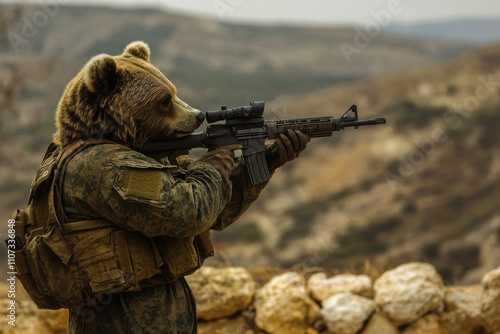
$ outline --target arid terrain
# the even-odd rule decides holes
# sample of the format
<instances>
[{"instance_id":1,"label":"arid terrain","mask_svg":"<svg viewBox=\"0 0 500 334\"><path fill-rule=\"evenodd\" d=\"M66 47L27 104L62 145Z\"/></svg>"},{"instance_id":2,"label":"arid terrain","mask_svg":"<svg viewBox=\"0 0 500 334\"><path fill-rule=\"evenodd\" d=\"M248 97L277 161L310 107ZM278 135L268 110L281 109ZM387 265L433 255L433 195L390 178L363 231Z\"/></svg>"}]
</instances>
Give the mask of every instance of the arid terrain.
<instances>
[{"instance_id":1,"label":"arid terrain","mask_svg":"<svg viewBox=\"0 0 500 334\"><path fill-rule=\"evenodd\" d=\"M229 258L234 262L249 265L258 259L264 264L279 262L291 266L311 263L328 267L348 267L362 264L365 259L388 266L415 260L432 262L449 282L476 282L484 272L500 265L500 222L498 203L500 168L500 155L498 149L500 119L498 115L500 104L500 45L492 45L445 64L402 71L359 82L333 87L292 99L278 99L269 104L282 111L281 117L294 117L337 114L352 103L357 103L361 117L385 116L388 125L367 129L349 130L334 134L335 138L310 142L311 149L287 168L278 172L255 208L244 217L240 223L217 236Z\"/></svg>"},{"instance_id":2,"label":"arid terrain","mask_svg":"<svg viewBox=\"0 0 500 334\"><path fill-rule=\"evenodd\" d=\"M382 34L373 38L369 45L348 59L339 47L344 43L353 44L355 33L352 28L259 27L193 19L152 10L132 11L100 8L60 7L55 15L28 38L22 36L26 20L19 19L9 26L7 32L25 38L16 45L4 37L0 55L1 117L0 220L5 222L14 209L24 207L31 179L54 130L54 111L65 84L93 55L104 52L116 55L130 41L140 39L150 44L153 54L152 61L178 86L182 99L203 110L218 109L219 105L238 106L253 100L266 100L266 119L325 115L340 116L352 103L358 106L361 119L380 115L387 118L387 125L370 128L351 129L334 134L333 138L313 140L301 158L277 172L257 203L238 222L223 232L214 234L218 256L211 261L248 267L266 265L296 268L324 266L333 272L359 268L367 261L386 269L412 260L432 263L448 283L477 283L485 272L500 265L500 216L498 204L500 165L499 149L500 46L494 44L476 49L476 45ZM29 20L43 8L36 5L24 8L20 17Z\"/></svg>"}]
</instances>

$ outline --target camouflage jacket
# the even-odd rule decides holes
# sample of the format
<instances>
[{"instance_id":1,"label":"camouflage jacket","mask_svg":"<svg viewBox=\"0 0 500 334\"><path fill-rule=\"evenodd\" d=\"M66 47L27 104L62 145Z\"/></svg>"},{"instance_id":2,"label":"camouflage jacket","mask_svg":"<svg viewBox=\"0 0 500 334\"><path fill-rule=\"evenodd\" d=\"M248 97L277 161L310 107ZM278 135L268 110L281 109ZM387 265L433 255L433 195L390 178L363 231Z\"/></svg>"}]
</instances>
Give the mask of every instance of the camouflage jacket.
<instances>
[{"instance_id":1,"label":"camouflage jacket","mask_svg":"<svg viewBox=\"0 0 500 334\"><path fill-rule=\"evenodd\" d=\"M197 236L208 233L209 229L222 230L234 222L256 199L265 185L250 186L244 171L232 177L231 181L223 180L215 168L205 162L183 158L177 166L160 162L119 144L100 144L86 149L75 156L68 164L64 178L62 196L65 212L69 222L73 221L104 218L122 230L137 232L150 238L160 239L166 248L172 248L172 252L162 253L165 261L171 261L173 256L179 256L178 262L171 262L173 267L180 265L180 269L173 274L166 270L152 278L143 282L141 286L147 286L170 282L197 269L202 264L205 257L213 255L210 251L211 244L204 239L198 240ZM190 267L183 266L182 254L178 255L180 243L196 250L191 256L197 264ZM205 248L205 252L200 254L200 248Z\"/></svg>"},{"instance_id":2,"label":"camouflage jacket","mask_svg":"<svg viewBox=\"0 0 500 334\"><path fill-rule=\"evenodd\" d=\"M205 162L179 158L176 165L158 161L118 144L102 144L89 147L76 155L67 166L63 181L62 198L65 213L69 222L103 218L114 224L118 230L128 231L129 235L140 234L163 244L158 249L171 251L161 254L165 262L171 261L170 257L179 257L176 265L182 267L173 276L171 267L164 265L159 273L140 282L140 291L133 289L123 293L106 295L96 304L86 305L70 310L69 333L197 333L195 300L182 274L189 273L201 266L210 246L198 236L207 234L209 229L222 230L234 222L256 199L265 185L250 186L244 170L227 181L222 179L216 169ZM113 282L112 270L106 270L106 263L115 262L116 256L104 254L101 245L115 242L114 238L117 234L109 229L89 231L79 235L68 235L69 240L77 241L78 253L85 257L78 266L88 278L92 276L90 268L96 265L104 269L96 276L106 274L106 282ZM187 245L195 249L196 265L192 267L181 265L186 259L179 249Z\"/></svg>"}]
</instances>

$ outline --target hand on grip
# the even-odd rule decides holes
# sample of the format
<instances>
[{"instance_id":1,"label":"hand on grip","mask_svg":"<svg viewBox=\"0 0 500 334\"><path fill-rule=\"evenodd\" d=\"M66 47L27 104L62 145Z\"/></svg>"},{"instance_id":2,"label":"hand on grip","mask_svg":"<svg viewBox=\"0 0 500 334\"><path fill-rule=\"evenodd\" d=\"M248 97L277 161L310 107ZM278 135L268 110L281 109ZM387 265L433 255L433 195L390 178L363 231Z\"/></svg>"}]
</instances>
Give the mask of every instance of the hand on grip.
<instances>
[{"instance_id":1,"label":"hand on grip","mask_svg":"<svg viewBox=\"0 0 500 334\"><path fill-rule=\"evenodd\" d=\"M266 149L266 155L267 161L270 171L273 171L298 157L302 151L306 148L307 144L310 140L310 137L300 131L288 129L286 133L281 135L270 145Z\"/></svg>"},{"instance_id":2,"label":"hand on grip","mask_svg":"<svg viewBox=\"0 0 500 334\"><path fill-rule=\"evenodd\" d=\"M242 149L242 145L235 144L221 147L210 151L202 155L199 160L207 163L211 165L218 171L222 178L228 180L230 177L235 167L235 157L234 150Z\"/></svg>"}]
</instances>

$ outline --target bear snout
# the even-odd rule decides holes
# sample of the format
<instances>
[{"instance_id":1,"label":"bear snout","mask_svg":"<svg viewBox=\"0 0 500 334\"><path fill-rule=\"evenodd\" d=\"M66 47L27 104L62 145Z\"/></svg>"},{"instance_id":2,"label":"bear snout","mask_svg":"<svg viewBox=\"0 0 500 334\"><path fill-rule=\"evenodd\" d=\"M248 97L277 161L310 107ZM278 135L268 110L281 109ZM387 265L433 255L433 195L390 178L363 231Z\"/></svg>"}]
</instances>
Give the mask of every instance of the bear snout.
<instances>
[{"instance_id":1,"label":"bear snout","mask_svg":"<svg viewBox=\"0 0 500 334\"><path fill-rule=\"evenodd\" d=\"M192 133L195 130L200 126L204 119L204 113L199 110L192 107L177 97L173 100L176 112L176 120L174 128L177 134L177 137Z\"/></svg>"}]
</instances>

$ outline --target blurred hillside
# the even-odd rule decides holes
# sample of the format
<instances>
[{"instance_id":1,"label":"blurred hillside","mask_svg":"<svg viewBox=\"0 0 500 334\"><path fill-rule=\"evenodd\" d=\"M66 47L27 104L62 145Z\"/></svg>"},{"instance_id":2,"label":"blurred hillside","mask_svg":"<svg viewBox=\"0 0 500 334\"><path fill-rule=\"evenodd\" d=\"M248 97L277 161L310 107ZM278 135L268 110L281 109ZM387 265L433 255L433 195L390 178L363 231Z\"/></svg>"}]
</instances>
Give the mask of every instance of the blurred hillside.
<instances>
[{"instance_id":1,"label":"blurred hillside","mask_svg":"<svg viewBox=\"0 0 500 334\"><path fill-rule=\"evenodd\" d=\"M485 18L479 19L469 18L458 19L442 21L432 21L420 22L409 24L392 24L387 27L387 31L395 34L430 39L438 39L452 41L471 42L481 44L485 44L499 41L500 21L496 18Z\"/></svg>"},{"instance_id":2,"label":"blurred hillside","mask_svg":"<svg viewBox=\"0 0 500 334\"><path fill-rule=\"evenodd\" d=\"M483 271L499 259L493 258L500 238L498 213L494 198L500 163L495 147L498 124L498 88L494 83L486 88L489 97L471 102L477 87L491 76L498 78L500 49L494 46L470 54L450 64L442 63L471 51L471 44L432 41L382 34L374 37L367 46L347 58L340 48L341 43L354 44L356 32L351 28L259 27L188 18L152 10L124 10L83 7L59 7L46 23L35 27L29 35L29 23L43 9L39 6L25 7L5 30L19 37L17 44L5 37L0 51L0 86L10 94L10 104L1 104L0 221L6 221L12 210L24 206L31 179L54 130L53 123L54 112L65 85L92 56L101 53L118 54L132 40L144 40L153 51L152 60L178 87L182 99L203 110L217 109L220 105L239 106L253 100L269 100L266 109L267 117L279 118L329 114L338 116L353 103L359 104L361 118L378 115L388 117L388 125L371 129L363 129L312 142L302 158L278 172L253 209L227 231L215 234L216 244L225 260L237 265L279 264L286 267L322 264L335 267L357 266L366 258L388 264L423 259L434 264L446 279L477 278L471 270ZM414 142L431 138L438 128L444 129L434 146L422 149ZM447 113L456 103L474 106L474 110L466 115ZM2 13L8 13L13 7L1 6Z\"/></svg>"},{"instance_id":3,"label":"blurred hillside","mask_svg":"<svg viewBox=\"0 0 500 334\"><path fill-rule=\"evenodd\" d=\"M483 273L500 265L500 210L498 206L500 177L500 132L500 45L496 44L474 52L448 64L407 70L363 81L314 92L299 99L279 99L270 105L285 106L286 117L338 114L338 108L357 103L361 117L386 116L388 125L369 129L347 130L343 133L334 134L335 138L313 141L302 157L274 176L273 181L252 212L246 215L241 222L217 237L228 241L225 250L235 261L250 264L263 259L262 264L280 262L290 266L312 266L341 267L360 266L365 258L384 267L416 260L432 262L449 283L476 282Z\"/></svg>"},{"instance_id":4,"label":"blurred hillside","mask_svg":"<svg viewBox=\"0 0 500 334\"><path fill-rule=\"evenodd\" d=\"M89 58L100 53L119 54L131 40L144 40L152 48L152 61L172 79L189 98L192 105L216 108L222 103L230 105L258 99L268 100L279 94L296 94L401 68L426 64L452 58L472 48L471 44L459 43L434 42L389 35L375 36L368 44L346 57L339 46L343 43L356 47L356 31L349 27L343 28L263 27L256 26L227 24L222 22L174 15L155 10L126 10L86 7L58 7L56 12L44 25L36 26L33 19L45 11L40 6L24 7L21 20L9 27L12 41L6 41L2 56L4 62L16 62L24 60L43 62L37 67L45 68L56 63L58 69L64 66L64 72L54 74L63 86ZM52 87L55 102L61 93L60 85ZM31 88L35 90L43 90L46 86Z\"/></svg>"}]
</instances>

